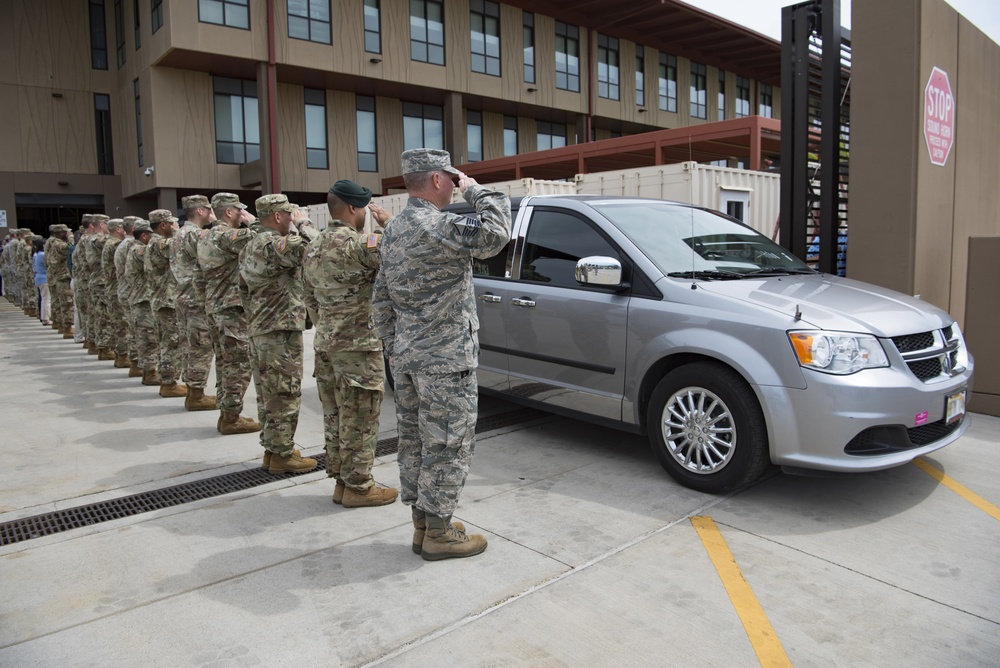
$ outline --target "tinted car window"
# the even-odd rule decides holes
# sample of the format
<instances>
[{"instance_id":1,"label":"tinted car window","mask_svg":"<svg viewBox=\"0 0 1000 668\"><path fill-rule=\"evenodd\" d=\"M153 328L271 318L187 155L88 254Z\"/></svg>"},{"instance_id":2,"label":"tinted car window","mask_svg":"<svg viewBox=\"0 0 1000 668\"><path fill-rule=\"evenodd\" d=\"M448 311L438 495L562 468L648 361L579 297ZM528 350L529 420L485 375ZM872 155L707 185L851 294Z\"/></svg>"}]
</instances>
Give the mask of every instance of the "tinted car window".
<instances>
[{"instance_id":1,"label":"tinted car window","mask_svg":"<svg viewBox=\"0 0 1000 668\"><path fill-rule=\"evenodd\" d=\"M561 212L536 210L532 216L524 248L520 279L576 288L580 285L575 279L575 267L579 259L590 256L605 256L621 260L618 251L583 219Z\"/></svg>"}]
</instances>

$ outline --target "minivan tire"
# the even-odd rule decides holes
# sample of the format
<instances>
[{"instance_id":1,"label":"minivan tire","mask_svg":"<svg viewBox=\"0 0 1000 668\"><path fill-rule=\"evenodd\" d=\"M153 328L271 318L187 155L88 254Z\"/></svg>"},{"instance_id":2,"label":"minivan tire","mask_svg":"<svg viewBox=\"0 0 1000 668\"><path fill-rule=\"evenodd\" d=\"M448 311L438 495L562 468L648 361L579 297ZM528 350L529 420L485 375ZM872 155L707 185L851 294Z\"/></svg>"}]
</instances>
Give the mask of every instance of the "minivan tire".
<instances>
[{"instance_id":1,"label":"minivan tire","mask_svg":"<svg viewBox=\"0 0 1000 668\"><path fill-rule=\"evenodd\" d=\"M714 362L694 362L671 371L657 384L649 403L647 415L647 433L652 448L662 467L676 480L689 488L708 493L726 493L755 481L769 465L767 431L762 411L754 393L742 376L730 367Z\"/></svg>"}]
</instances>

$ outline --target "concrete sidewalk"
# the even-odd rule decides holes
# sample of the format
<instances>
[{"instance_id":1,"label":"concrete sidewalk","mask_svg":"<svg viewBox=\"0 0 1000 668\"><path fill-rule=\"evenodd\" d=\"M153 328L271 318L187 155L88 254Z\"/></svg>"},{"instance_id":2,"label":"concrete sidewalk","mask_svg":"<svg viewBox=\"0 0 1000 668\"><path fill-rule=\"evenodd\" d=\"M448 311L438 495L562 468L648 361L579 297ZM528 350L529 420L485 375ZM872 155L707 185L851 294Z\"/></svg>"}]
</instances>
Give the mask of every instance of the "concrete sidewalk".
<instances>
[{"instance_id":1,"label":"concrete sidewalk","mask_svg":"<svg viewBox=\"0 0 1000 668\"><path fill-rule=\"evenodd\" d=\"M761 662L689 517L713 516L793 665L995 665L1000 652L1000 523L913 465L875 474L818 479L777 475L736 496L711 497L678 486L659 468L643 438L554 417L480 434L473 466L456 518L489 538L489 550L471 559L426 562L411 552L409 509L402 505L348 510L331 503L332 482L321 472L286 478L255 488L0 547L0 666L442 666L744 666ZM215 430L216 412L186 413L181 399L166 399L4 302L0 300L0 442L5 464L0 470L0 523L259 466L258 434L221 437ZM1000 420L977 415L966 437L927 460L993 504L1000 503ZM303 406L296 440L307 455L322 452L322 414L311 372L311 333L307 333ZM395 457L377 461L376 481L398 486ZM383 407L382 435L395 433L391 397ZM483 400L483 412L504 410L504 405ZM255 406L251 388L244 415Z\"/></svg>"}]
</instances>

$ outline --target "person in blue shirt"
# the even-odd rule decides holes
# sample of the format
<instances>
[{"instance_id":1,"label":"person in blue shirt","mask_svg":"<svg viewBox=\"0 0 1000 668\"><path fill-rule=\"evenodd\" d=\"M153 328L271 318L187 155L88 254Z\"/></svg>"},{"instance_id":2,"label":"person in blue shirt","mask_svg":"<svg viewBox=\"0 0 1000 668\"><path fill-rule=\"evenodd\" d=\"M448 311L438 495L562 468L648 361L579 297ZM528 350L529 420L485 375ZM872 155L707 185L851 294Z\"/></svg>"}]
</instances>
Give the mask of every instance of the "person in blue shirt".
<instances>
[{"instance_id":1,"label":"person in blue shirt","mask_svg":"<svg viewBox=\"0 0 1000 668\"><path fill-rule=\"evenodd\" d=\"M34 272L34 284L37 290L39 299L39 317L43 325L51 325L50 314L50 300L47 282L47 276L44 261L44 238L36 236L33 241L34 253L32 260Z\"/></svg>"}]
</instances>

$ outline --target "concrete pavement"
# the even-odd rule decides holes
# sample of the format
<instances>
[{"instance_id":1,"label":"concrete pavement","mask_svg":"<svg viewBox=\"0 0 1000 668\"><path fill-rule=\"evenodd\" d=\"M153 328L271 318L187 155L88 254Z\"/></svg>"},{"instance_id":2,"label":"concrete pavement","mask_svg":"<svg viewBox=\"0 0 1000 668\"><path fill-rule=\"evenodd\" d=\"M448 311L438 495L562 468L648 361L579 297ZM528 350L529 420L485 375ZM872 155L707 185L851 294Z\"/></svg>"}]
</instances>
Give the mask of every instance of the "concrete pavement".
<instances>
[{"instance_id":1,"label":"concrete pavement","mask_svg":"<svg viewBox=\"0 0 1000 668\"><path fill-rule=\"evenodd\" d=\"M732 666L771 665L759 652L689 518L712 516L791 665L989 666L1000 656L1000 521L913 465L873 474L814 479L775 474L749 490L724 498L679 488L658 466L643 438L553 416L482 434L456 518L491 541L483 556L429 563L411 553L409 510L402 505L350 510L331 504L332 483L322 472L284 478L262 486L0 547L0 666L442 666ZM0 523L256 467L261 453L256 434L221 437L215 430L216 412L186 413L181 399L166 399L0 300L0 449ZM967 436L926 460L995 508L1000 502L1000 419L976 415ZM306 376L297 441L307 455L322 452L322 416L314 381ZM394 455L378 459L375 476L383 484L399 484ZM395 433L390 397L383 408L382 434ZM483 400L483 413L505 410L504 404ZM311 333L306 335L307 373L312 370ZM253 414L252 388L243 414Z\"/></svg>"}]
</instances>

